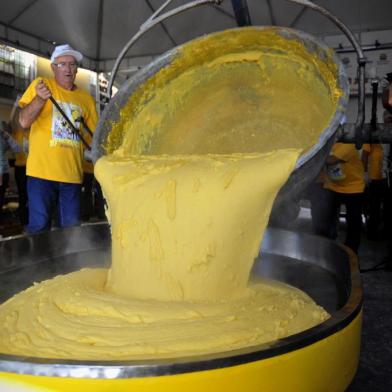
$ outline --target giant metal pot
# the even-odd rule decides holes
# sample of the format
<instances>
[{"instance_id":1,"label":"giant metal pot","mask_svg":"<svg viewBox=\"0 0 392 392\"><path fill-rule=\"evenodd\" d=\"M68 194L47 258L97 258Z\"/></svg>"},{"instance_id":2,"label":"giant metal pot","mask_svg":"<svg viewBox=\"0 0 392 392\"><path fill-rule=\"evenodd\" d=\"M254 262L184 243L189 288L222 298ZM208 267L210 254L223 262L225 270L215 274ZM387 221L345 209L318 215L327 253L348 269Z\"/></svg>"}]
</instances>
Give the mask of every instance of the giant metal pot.
<instances>
[{"instance_id":1,"label":"giant metal pot","mask_svg":"<svg viewBox=\"0 0 392 392\"><path fill-rule=\"evenodd\" d=\"M336 132L343 119L348 100L349 85L342 65L337 56L324 44L310 35L299 31L283 27L248 27L223 31L206 36L213 39L222 41L227 54L239 48L230 47L232 40L224 41L224 34L238 35L245 34L250 31L257 31L261 34L272 29L286 40L293 40L303 44L308 52L316 55L323 63L328 59L331 64L327 65L332 68L339 88L343 92L336 105L336 110L326 127L320 130L318 141L301 155L297 162L294 170L276 198L274 206L274 216L283 208L286 212L291 201L296 201L307 186L319 173L334 142ZM172 65L181 54L181 49L191 47L195 54L193 60L195 65L202 56L206 49L203 45L205 36L188 42L169 51L158 57L152 62L140 70L122 85L120 89L107 105L101 117L93 139L92 158L94 162L101 156L111 152L121 144L124 133L117 133L114 138L111 133L114 124L121 121L122 112L132 95L140 91L145 83L154 76ZM245 49L257 49L255 42L241 42ZM192 67L193 63L188 61L188 67ZM268 51L268 48L262 47L261 50ZM126 132L125 128L122 132Z\"/></svg>"}]
</instances>

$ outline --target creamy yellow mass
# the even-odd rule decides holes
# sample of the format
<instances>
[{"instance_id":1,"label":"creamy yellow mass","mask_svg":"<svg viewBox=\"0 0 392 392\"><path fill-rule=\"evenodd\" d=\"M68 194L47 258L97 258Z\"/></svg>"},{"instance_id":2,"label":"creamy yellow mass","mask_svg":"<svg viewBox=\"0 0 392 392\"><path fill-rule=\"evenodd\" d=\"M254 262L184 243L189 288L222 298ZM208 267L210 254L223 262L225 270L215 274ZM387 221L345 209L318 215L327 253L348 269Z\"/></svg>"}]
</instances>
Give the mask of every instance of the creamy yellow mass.
<instances>
[{"instance_id":1,"label":"creamy yellow mass","mask_svg":"<svg viewBox=\"0 0 392 392\"><path fill-rule=\"evenodd\" d=\"M322 61L294 40L285 40L272 30L260 31L245 30L243 35L231 32L204 39L199 47L189 46L168 66L149 79L131 96L109 138L106 155L97 162L95 172L107 199L112 233L112 264L110 269L86 269L42 282L18 294L0 306L0 352L25 356L83 359L153 359L221 352L268 342L305 330L327 319L329 315L302 291L286 285L249 276L257 255L275 196L290 175L300 154L315 144L321 131L327 126L335 110L339 92L329 58Z\"/></svg>"},{"instance_id":2,"label":"creamy yellow mass","mask_svg":"<svg viewBox=\"0 0 392 392\"><path fill-rule=\"evenodd\" d=\"M329 316L304 293L281 283L253 279L249 282L250 269L257 254L274 196L295 165L298 150L281 150L270 153L256 154L185 156L108 156L98 162L95 173L102 184L109 204L113 242L112 249L112 265L111 269L87 269L43 282L17 295L0 307L0 352L55 358L100 359L138 359L170 357L219 352L269 342L311 327L325 320Z\"/></svg>"},{"instance_id":3,"label":"creamy yellow mass","mask_svg":"<svg viewBox=\"0 0 392 392\"><path fill-rule=\"evenodd\" d=\"M111 292L132 298L162 300L223 300L243 296L246 290L250 271L254 260L258 254L264 230L268 222L269 212L277 192L294 167L299 152L295 150L281 150L271 153L257 154L158 156L137 156L129 157L109 156L103 158L96 164L95 173L103 187L109 207L113 241L112 250L112 263L107 282L107 289Z\"/></svg>"},{"instance_id":4,"label":"creamy yellow mass","mask_svg":"<svg viewBox=\"0 0 392 392\"><path fill-rule=\"evenodd\" d=\"M327 318L327 314L305 294L297 289L275 282L257 282L250 284L248 296L229 301L197 302L176 301L170 302L131 299L108 293L104 288L108 270L98 269L83 269L83 270L49 280L28 289L3 305L1 310L0 351L16 355L54 358L95 359L143 359L166 358L219 352L269 342L313 326Z\"/></svg>"}]
</instances>

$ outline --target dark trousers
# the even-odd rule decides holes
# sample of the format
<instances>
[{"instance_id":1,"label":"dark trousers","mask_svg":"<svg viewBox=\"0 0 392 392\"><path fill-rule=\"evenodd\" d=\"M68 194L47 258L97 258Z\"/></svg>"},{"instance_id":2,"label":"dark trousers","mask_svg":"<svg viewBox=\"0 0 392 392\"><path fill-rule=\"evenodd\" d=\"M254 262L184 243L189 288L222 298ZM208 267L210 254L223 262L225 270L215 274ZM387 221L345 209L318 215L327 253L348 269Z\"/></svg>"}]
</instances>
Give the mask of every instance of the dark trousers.
<instances>
[{"instance_id":1,"label":"dark trousers","mask_svg":"<svg viewBox=\"0 0 392 392\"><path fill-rule=\"evenodd\" d=\"M5 194L8 187L9 181L9 174L7 173L3 173L2 176L2 185L0 185L0 223L2 223L3 217L3 207L5 199Z\"/></svg>"},{"instance_id":2,"label":"dark trousers","mask_svg":"<svg viewBox=\"0 0 392 392\"><path fill-rule=\"evenodd\" d=\"M80 224L80 196L81 184L75 184L52 181L28 176L27 181L29 212L29 223L26 230L30 233L35 233L50 229L52 216L56 207L57 209L58 225L63 228Z\"/></svg>"},{"instance_id":3,"label":"dark trousers","mask_svg":"<svg viewBox=\"0 0 392 392\"><path fill-rule=\"evenodd\" d=\"M387 180L372 180L367 190L366 205L365 211L367 218L367 233L369 238L380 239L380 231L384 224L384 218L383 213L386 200L387 190Z\"/></svg>"},{"instance_id":4,"label":"dark trousers","mask_svg":"<svg viewBox=\"0 0 392 392\"><path fill-rule=\"evenodd\" d=\"M384 202L383 216L384 222L384 227L387 243L388 257L391 261L391 265L392 263L392 184L389 184L386 189L386 194Z\"/></svg>"},{"instance_id":5,"label":"dark trousers","mask_svg":"<svg viewBox=\"0 0 392 392\"><path fill-rule=\"evenodd\" d=\"M320 215L320 234L331 239L336 239L337 235L338 219L341 205L345 205L346 211L346 236L344 244L350 248L356 253L358 253L361 235L362 223L363 197L363 193L351 193L353 194L338 193L326 189L324 209Z\"/></svg>"},{"instance_id":6,"label":"dark trousers","mask_svg":"<svg viewBox=\"0 0 392 392\"><path fill-rule=\"evenodd\" d=\"M94 213L93 189L94 174L90 173L83 173L83 181L81 191L81 219L86 221L93 217Z\"/></svg>"},{"instance_id":7,"label":"dark trousers","mask_svg":"<svg viewBox=\"0 0 392 392\"><path fill-rule=\"evenodd\" d=\"M106 219L104 205L104 200L101 189L100 185L97 181L92 173L84 173L82 188L81 199L81 219L86 221L93 217L97 217L99 219Z\"/></svg>"},{"instance_id":8,"label":"dark trousers","mask_svg":"<svg viewBox=\"0 0 392 392\"><path fill-rule=\"evenodd\" d=\"M18 200L19 204L18 213L19 219L21 224L25 226L28 222L28 206L27 185L26 166L14 166L15 180L18 193Z\"/></svg>"}]
</instances>

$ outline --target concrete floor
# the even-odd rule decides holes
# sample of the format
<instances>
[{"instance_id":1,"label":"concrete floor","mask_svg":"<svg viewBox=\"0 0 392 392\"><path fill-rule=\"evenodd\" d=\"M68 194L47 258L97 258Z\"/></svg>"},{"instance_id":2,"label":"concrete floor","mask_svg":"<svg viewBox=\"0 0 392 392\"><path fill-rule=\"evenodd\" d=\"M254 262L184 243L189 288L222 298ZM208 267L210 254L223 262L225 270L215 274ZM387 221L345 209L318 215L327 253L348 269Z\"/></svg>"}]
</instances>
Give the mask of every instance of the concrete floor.
<instances>
[{"instance_id":1,"label":"concrete floor","mask_svg":"<svg viewBox=\"0 0 392 392\"><path fill-rule=\"evenodd\" d=\"M361 273L364 292L362 345L358 371L352 383L346 392L392 392L392 271L381 269ZM359 252L359 261L361 270L371 269L382 261L386 254L386 243L381 241L377 242L367 240L363 234L363 236ZM292 223L290 229L298 231L311 232L310 211L306 208L302 208L298 219ZM3 236L19 234L22 229L17 223L16 216L8 214L7 223L0 232ZM341 223L340 237L344 236L344 223Z\"/></svg>"},{"instance_id":2,"label":"concrete floor","mask_svg":"<svg viewBox=\"0 0 392 392\"><path fill-rule=\"evenodd\" d=\"M347 392L388 392L392 390L392 275L392 270L381 269L361 273L364 293L362 344L359 367L355 378ZM386 253L385 243L367 241L364 239L361 246L359 254L360 265L361 269L369 269L381 262Z\"/></svg>"},{"instance_id":3,"label":"concrete floor","mask_svg":"<svg viewBox=\"0 0 392 392\"><path fill-rule=\"evenodd\" d=\"M387 253L385 241L368 241L363 233L359 253L359 261L360 269L364 271L371 270L361 273L364 295L361 352L358 370L352 383L346 392L392 392L392 270L387 270L381 265L382 269L372 270L376 265L382 262ZM290 229L311 233L310 210L302 208L299 218L293 223ZM344 221L341 220L339 236L339 240L344 238Z\"/></svg>"}]
</instances>

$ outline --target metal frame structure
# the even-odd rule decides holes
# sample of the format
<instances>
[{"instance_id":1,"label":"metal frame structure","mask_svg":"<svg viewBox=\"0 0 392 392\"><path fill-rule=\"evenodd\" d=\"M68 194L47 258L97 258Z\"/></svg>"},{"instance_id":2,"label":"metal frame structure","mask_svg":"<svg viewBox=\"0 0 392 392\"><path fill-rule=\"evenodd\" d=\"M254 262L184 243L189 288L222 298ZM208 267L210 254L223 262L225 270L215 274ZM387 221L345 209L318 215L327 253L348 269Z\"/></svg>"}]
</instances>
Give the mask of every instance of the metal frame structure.
<instances>
[{"instance_id":1,"label":"metal frame structure","mask_svg":"<svg viewBox=\"0 0 392 392\"><path fill-rule=\"evenodd\" d=\"M359 85L357 118L355 124L349 124L346 129L345 137L341 134L342 141L346 142L355 143L357 148L360 149L364 141L365 132L363 132L364 127L365 97L365 69L366 59L359 43L348 27L328 10L308 0L285 0L300 5L304 7L298 15L295 21L299 19L307 8L309 8L321 14L333 22L344 34L352 45L357 55ZM165 20L188 10L202 5L211 4L220 5L223 0L196 0L184 5L178 7L162 14L162 11L174 0L167 0L164 4L153 13L141 26L137 33L128 41L119 54L112 69L110 80L108 86L108 97L111 98L112 88L121 62L129 50L145 33L158 24L160 24ZM250 18L245 0L232 0L232 3L237 22L239 26L250 24ZM270 11L271 21L275 20L271 4L269 0L268 5Z\"/></svg>"}]
</instances>

